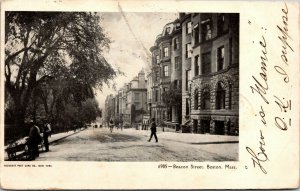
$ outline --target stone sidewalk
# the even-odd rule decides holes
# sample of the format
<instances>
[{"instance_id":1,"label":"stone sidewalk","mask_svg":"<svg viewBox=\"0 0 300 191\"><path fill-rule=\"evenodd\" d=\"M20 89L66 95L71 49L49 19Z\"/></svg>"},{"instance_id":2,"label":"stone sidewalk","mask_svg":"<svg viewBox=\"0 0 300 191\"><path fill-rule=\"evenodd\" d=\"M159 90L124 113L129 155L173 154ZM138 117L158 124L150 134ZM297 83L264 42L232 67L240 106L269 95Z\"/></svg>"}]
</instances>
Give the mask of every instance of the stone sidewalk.
<instances>
[{"instance_id":1,"label":"stone sidewalk","mask_svg":"<svg viewBox=\"0 0 300 191\"><path fill-rule=\"evenodd\" d=\"M238 143L239 141L239 136L219 135L204 134L186 133L179 133L175 132L175 130L171 131L169 128L166 132L166 128L164 133L160 127L157 128L157 133L158 139L162 139L184 143L191 144L225 144ZM129 135L132 134L138 134L146 136L150 136L150 130L137 130L134 128L129 128L122 131L114 129L115 132L122 132Z\"/></svg>"}]
</instances>

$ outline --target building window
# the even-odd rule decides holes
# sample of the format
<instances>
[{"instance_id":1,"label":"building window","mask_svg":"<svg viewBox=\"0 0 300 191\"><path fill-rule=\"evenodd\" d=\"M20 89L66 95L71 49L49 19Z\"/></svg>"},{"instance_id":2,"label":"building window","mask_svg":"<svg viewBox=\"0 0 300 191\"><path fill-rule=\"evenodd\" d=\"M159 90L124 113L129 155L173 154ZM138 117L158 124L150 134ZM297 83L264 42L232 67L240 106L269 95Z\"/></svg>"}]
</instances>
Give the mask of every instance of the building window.
<instances>
[{"instance_id":1,"label":"building window","mask_svg":"<svg viewBox=\"0 0 300 191\"><path fill-rule=\"evenodd\" d=\"M209 19L205 19L207 20L201 21L201 35L202 41L208 40L212 38L212 29L211 20Z\"/></svg>"},{"instance_id":2,"label":"building window","mask_svg":"<svg viewBox=\"0 0 300 191\"><path fill-rule=\"evenodd\" d=\"M176 90L178 87L178 80L174 80L173 85L173 86Z\"/></svg>"},{"instance_id":3,"label":"building window","mask_svg":"<svg viewBox=\"0 0 300 191\"><path fill-rule=\"evenodd\" d=\"M225 109L225 91L223 83L218 83L217 87L216 96L216 109Z\"/></svg>"},{"instance_id":4,"label":"building window","mask_svg":"<svg viewBox=\"0 0 300 191\"><path fill-rule=\"evenodd\" d=\"M163 72L165 77L169 76L168 67L167 65L163 67Z\"/></svg>"},{"instance_id":5,"label":"building window","mask_svg":"<svg viewBox=\"0 0 300 191\"><path fill-rule=\"evenodd\" d=\"M202 62L201 60L202 66L202 74L209 74L211 71L211 53L209 52L207 53L203 53L202 56Z\"/></svg>"},{"instance_id":6,"label":"building window","mask_svg":"<svg viewBox=\"0 0 300 191\"><path fill-rule=\"evenodd\" d=\"M188 91L188 71L190 70L186 70L186 73L185 78L186 76L185 83L186 81L185 86L186 87L185 90Z\"/></svg>"},{"instance_id":7,"label":"building window","mask_svg":"<svg viewBox=\"0 0 300 191\"><path fill-rule=\"evenodd\" d=\"M179 30L181 28L181 24L180 23L176 23L175 30Z\"/></svg>"},{"instance_id":8,"label":"building window","mask_svg":"<svg viewBox=\"0 0 300 191\"><path fill-rule=\"evenodd\" d=\"M232 109L232 84L230 84L229 87L229 95L228 98L229 96L228 105L228 109Z\"/></svg>"},{"instance_id":9,"label":"building window","mask_svg":"<svg viewBox=\"0 0 300 191\"><path fill-rule=\"evenodd\" d=\"M194 59L195 74L195 76L199 75L199 70L200 66L199 65L199 55L196 55Z\"/></svg>"},{"instance_id":10,"label":"building window","mask_svg":"<svg viewBox=\"0 0 300 191\"><path fill-rule=\"evenodd\" d=\"M135 100L140 100L140 94L138 93L133 94L135 95Z\"/></svg>"},{"instance_id":11,"label":"building window","mask_svg":"<svg viewBox=\"0 0 300 191\"><path fill-rule=\"evenodd\" d=\"M194 109L197 110L198 109L198 105L200 104L198 104L199 96L197 88L194 92Z\"/></svg>"},{"instance_id":12,"label":"building window","mask_svg":"<svg viewBox=\"0 0 300 191\"><path fill-rule=\"evenodd\" d=\"M190 74L190 70L186 70L186 91L189 91L189 82L191 78Z\"/></svg>"},{"instance_id":13,"label":"building window","mask_svg":"<svg viewBox=\"0 0 300 191\"><path fill-rule=\"evenodd\" d=\"M163 55L164 57L168 57L169 55L168 47L164 47L163 51Z\"/></svg>"},{"instance_id":14,"label":"building window","mask_svg":"<svg viewBox=\"0 0 300 191\"><path fill-rule=\"evenodd\" d=\"M170 34L170 27L167 27L166 30L166 34Z\"/></svg>"},{"instance_id":15,"label":"building window","mask_svg":"<svg viewBox=\"0 0 300 191\"><path fill-rule=\"evenodd\" d=\"M219 14L218 17L217 25L218 29L218 35L220 35L224 34L225 30L225 14Z\"/></svg>"},{"instance_id":16,"label":"building window","mask_svg":"<svg viewBox=\"0 0 300 191\"><path fill-rule=\"evenodd\" d=\"M174 41L174 50L177 50L179 47L179 42L178 38L175 38Z\"/></svg>"},{"instance_id":17,"label":"building window","mask_svg":"<svg viewBox=\"0 0 300 191\"><path fill-rule=\"evenodd\" d=\"M157 90L155 90L155 100L157 103L159 95L159 91Z\"/></svg>"},{"instance_id":18,"label":"building window","mask_svg":"<svg viewBox=\"0 0 300 191\"><path fill-rule=\"evenodd\" d=\"M202 97L201 104L201 109L205 110L209 110L210 108L210 94L209 89L205 89L207 90L204 90L201 97Z\"/></svg>"},{"instance_id":19,"label":"building window","mask_svg":"<svg viewBox=\"0 0 300 191\"><path fill-rule=\"evenodd\" d=\"M224 46L220 47L217 49L217 70L219 71L223 69L224 69L224 54L225 54L224 50Z\"/></svg>"},{"instance_id":20,"label":"building window","mask_svg":"<svg viewBox=\"0 0 300 191\"><path fill-rule=\"evenodd\" d=\"M190 58L191 56L191 43L187 43L189 44L186 44L186 53L185 51L186 58Z\"/></svg>"},{"instance_id":21,"label":"building window","mask_svg":"<svg viewBox=\"0 0 300 191\"><path fill-rule=\"evenodd\" d=\"M197 24L195 25L194 26L194 30L193 34L194 38L194 43L195 45L199 43L199 25Z\"/></svg>"},{"instance_id":22,"label":"building window","mask_svg":"<svg viewBox=\"0 0 300 191\"><path fill-rule=\"evenodd\" d=\"M189 34L192 32L192 25L191 21L187 23L186 26L186 33Z\"/></svg>"},{"instance_id":23,"label":"building window","mask_svg":"<svg viewBox=\"0 0 300 191\"><path fill-rule=\"evenodd\" d=\"M163 50L159 49L159 55L161 59L162 57L163 53L162 55L162 51Z\"/></svg>"},{"instance_id":24,"label":"building window","mask_svg":"<svg viewBox=\"0 0 300 191\"><path fill-rule=\"evenodd\" d=\"M180 65L180 57L178 56L176 57L175 58L175 69L179 69Z\"/></svg>"},{"instance_id":25,"label":"building window","mask_svg":"<svg viewBox=\"0 0 300 191\"><path fill-rule=\"evenodd\" d=\"M156 55L156 62L158 65L159 61L159 55Z\"/></svg>"},{"instance_id":26,"label":"building window","mask_svg":"<svg viewBox=\"0 0 300 191\"><path fill-rule=\"evenodd\" d=\"M188 97L187 99L186 97L186 115L190 115L190 103L188 102L190 102Z\"/></svg>"},{"instance_id":27,"label":"building window","mask_svg":"<svg viewBox=\"0 0 300 191\"><path fill-rule=\"evenodd\" d=\"M141 107L140 102L135 102L134 104L137 110L138 109Z\"/></svg>"}]
</instances>

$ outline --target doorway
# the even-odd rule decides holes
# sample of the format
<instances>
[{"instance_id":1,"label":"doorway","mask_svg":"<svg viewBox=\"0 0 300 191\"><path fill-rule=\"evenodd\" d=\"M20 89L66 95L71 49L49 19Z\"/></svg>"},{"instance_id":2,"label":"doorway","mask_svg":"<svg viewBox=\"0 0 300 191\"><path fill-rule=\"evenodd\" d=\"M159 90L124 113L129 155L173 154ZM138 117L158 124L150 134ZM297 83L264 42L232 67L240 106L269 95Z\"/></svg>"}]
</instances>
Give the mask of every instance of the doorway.
<instances>
[{"instance_id":1,"label":"doorway","mask_svg":"<svg viewBox=\"0 0 300 191\"><path fill-rule=\"evenodd\" d=\"M201 120L201 133L205 134L208 133L209 135L210 131L210 120Z\"/></svg>"},{"instance_id":2,"label":"doorway","mask_svg":"<svg viewBox=\"0 0 300 191\"><path fill-rule=\"evenodd\" d=\"M224 121L215 121L215 134L220 135L224 135L225 134Z\"/></svg>"}]
</instances>

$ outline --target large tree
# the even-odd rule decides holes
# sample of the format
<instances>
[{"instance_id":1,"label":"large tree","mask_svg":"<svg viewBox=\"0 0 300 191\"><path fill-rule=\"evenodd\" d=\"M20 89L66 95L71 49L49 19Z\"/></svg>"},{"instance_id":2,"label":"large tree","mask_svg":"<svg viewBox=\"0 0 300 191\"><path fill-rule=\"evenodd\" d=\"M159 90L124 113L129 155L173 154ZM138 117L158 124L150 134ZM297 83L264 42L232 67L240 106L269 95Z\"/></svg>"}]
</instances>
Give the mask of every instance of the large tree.
<instances>
[{"instance_id":1,"label":"large tree","mask_svg":"<svg viewBox=\"0 0 300 191\"><path fill-rule=\"evenodd\" d=\"M172 118L172 107L177 109L178 116L182 116L181 115L182 100L181 102L182 96L181 89L179 88L175 88L171 86L170 85L170 89L162 93L162 100L167 109L168 120L171 120ZM178 118L180 119L182 117Z\"/></svg>"},{"instance_id":2,"label":"large tree","mask_svg":"<svg viewBox=\"0 0 300 191\"><path fill-rule=\"evenodd\" d=\"M91 87L99 87L113 79L116 73L106 61L102 55L104 49L109 47L110 40L105 35L100 25L100 18L97 13L77 12L5 12L5 20L5 89L11 97L14 103L14 115L16 126L23 126L26 111L31 96L35 88L44 82L48 83L50 80L61 81L65 81L69 83L85 85Z\"/></svg>"}]
</instances>

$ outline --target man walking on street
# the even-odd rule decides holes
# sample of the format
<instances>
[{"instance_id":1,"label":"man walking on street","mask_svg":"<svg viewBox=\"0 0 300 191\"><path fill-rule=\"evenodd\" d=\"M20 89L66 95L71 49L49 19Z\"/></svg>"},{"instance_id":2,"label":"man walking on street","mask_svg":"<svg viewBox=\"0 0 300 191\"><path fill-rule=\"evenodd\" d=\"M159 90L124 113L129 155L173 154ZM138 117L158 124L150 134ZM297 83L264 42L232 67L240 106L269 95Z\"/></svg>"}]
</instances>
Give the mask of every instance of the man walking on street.
<instances>
[{"instance_id":1,"label":"man walking on street","mask_svg":"<svg viewBox=\"0 0 300 191\"><path fill-rule=\"evenodd\" d=\"M151 132L150 139L147 141L150 142L151 141L153 134L156 140L157 143L158 141L158 139L156 133L156 125L155 120L156 119L152 118L151 127L150 128Z\"/></svg>"}]
</instances>

